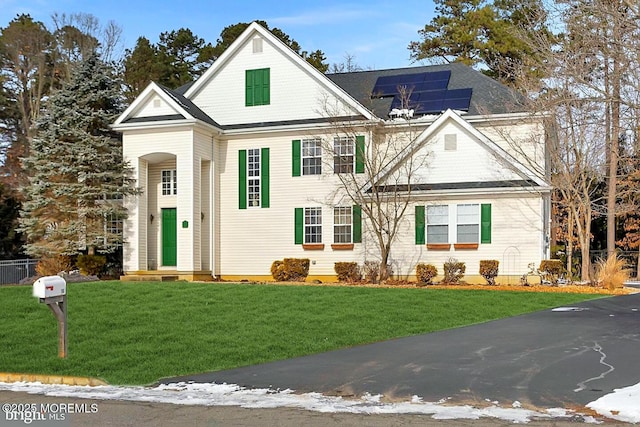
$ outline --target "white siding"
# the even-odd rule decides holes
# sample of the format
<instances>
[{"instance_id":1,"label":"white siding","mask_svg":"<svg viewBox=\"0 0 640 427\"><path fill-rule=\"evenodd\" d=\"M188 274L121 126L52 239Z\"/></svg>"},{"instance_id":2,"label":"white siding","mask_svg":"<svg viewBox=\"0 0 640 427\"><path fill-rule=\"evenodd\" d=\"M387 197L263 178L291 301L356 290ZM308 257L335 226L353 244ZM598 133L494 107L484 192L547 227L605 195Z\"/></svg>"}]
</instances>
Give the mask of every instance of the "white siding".
<instances>
[{"instance_id":1,"label":"white siding","mask_svg":"<svg viewBox=\"0 0 640 427\"><path fill-rule=\"evenodd\" d=\"M219 255L221 275L259 275L270 276L271 262L288 257L311 259L310 275L334 275L334 261L353 261L362 262L362 244L355 244L354 251L332 250L333 236L333 215L332 194L335 190L336 182L332 172L323 165L325 173L321 176L292 177L292 139L300 139L302 135L283 135L283 136L221 142L219 159L225 166L220 175L219 229L220 245ZM250 207L239 209L238 192L239 178L238 153L241 149L270 148L270 208ZM294 242L294 209L306 207L322 207L323 230L322 241L325 245L324 250L305 250ZM350 201L339 205L350 206Z\"/></svg>"},{"instance_id":2,"label":"white siding","mask_svg":"<svg viewBox=\"0 0 640 427\"><path fill-rule=\"evenodd\" d=\"M422 167L416 169L411 182L416 183L449 183L518 180L523 178L502 162L498 158L494 153L490 151L474 137L451 120L442 126L437 133L424 144L413 158L425 160ZM456 143L455 150L445 149L445 135L455 135Z\"/></svg>"},{"instance_id":3,"label":"white siding","mask_svg":"<svg viewBox=\"0 0 640 427\"><path fill-rule=\"evenodd\" d=\"M159 96L155 95L144 104L136 111L132 115L132 117L152 117L157 116L174 115L179 113L161 98Z\"/></svg>"},{"instance_id":4,"label":"white siding","mask_svg":"<svg viewBox=\"0 0 640 427\"><path fill-rule=\"evenodd\" d=\"M327 117L324 105L336 105L335 98L328 95L316 79L292 60L286 57L269 42L265 39L262 53L253 53L251 39L241 47L232 60L225 64L200 92L191 100L220 124L235 124L254 123ZM245 107L245 70L270 68L270 105ZM325 79L323 75L316 76Z\"/></svg>"},{"instance_id":5,"label":"white siding","mask_svg":"<svg viewBox=\"0 0 640 427\"><path fill-rule=\"evenodd\" d=\"M431 250L425 245L416 245L415 240L415 205L410 208L404 219L404 227L397 243L392 250L392 260L396 273L407 276L415 274L415 264L420 263L430 263L437 267L439 274L442 274L444 262L453 257L466 263L466 276L479 275L479 260L499 260L499 275L521 276L528 271L527 265L533 262L538 266L543 256L543 224L542 203L540 197L534 193L517 195L476 198L430 200L426 202L417 202L416 205L444 204L452 206L451 215L455 215L455 205L471 203L476 204L490 203L492 207L492 230L491 243L479 244L478 249L454 249L455 230L450 230L450 240L451 246L449 250ZM450 218L450 224L455 224L455 217Z\"/></svg>"}]
</instances>

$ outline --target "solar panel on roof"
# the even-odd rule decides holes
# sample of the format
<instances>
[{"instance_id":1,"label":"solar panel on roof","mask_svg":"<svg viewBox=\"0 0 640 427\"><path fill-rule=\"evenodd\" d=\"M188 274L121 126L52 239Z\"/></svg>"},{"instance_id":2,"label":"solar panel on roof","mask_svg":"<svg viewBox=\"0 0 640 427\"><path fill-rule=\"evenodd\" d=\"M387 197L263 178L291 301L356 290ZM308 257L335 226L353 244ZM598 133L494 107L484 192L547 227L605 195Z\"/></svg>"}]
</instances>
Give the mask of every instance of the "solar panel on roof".
<instances>
[{"instance_id":1,"label":"solar panel on roof","mask_svg":"<svg viewBox=\"0 0 640 427\"><path fill-rule=\"evenodd\" d=\"M472 92L472 88L465 88L463 89L448 90L446 94L444 105L444 109L468 110L469 109Z\"/></svg>"},{"instance_id":2,"label":"solar panel on roof","mask_svg":"<svg viewBox=\"0 0 640 427\"><path fill-rule=\"evenodd\" d=\"M384 97L397 95L400 87L405 87L411 91L421 91L443 89L447 88L451 73L448 69L447 71L430 72L385 76L379 77L376 82L372 91L372 97Z\"/></svg>"}]
</instances>

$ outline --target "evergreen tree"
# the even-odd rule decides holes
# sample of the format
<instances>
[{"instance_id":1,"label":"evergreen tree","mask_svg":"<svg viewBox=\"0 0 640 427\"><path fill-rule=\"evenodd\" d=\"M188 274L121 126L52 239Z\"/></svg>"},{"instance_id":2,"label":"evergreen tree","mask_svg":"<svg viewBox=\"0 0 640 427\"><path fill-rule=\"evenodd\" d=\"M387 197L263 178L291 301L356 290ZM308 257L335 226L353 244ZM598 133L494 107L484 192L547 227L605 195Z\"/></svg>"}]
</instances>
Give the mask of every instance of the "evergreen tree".
<instances>
[{"instance_id":1,"label":"evergreen tree","mask_svg":"<svg viewBox=\"0 0 640 427\"><path fill-rule=\"evenodd\" d=\"M429 60L433 62L461 62L470 66L476 66L485 73L506 83L513 84L520 74L535 75L539 72L535 53L527 42L532 36L553 38L546 25L547 15L541 0L519 0L515 1L497 0L435 0L436 8L436 16L419 33L423 40L410 42L409 49L414 60Z\"/></svg>"},{"instance_id":2,"label":"evergreen tree","mask_svg":"<svg viewBox=\"0 0 640 427\"><path fill-rule=\"evenodd\" d=\"M76 254L86 249L91 254L96 250L105 253L114 252L122 238L115 224L127 215L121 197L137 192L129 175L131 169L122 159L121 143L109 126L122 110L122 99L119 93L119 83L114 77L113 71L93 53L73 71L69 82L49 98L45 114L38 123L38 131L31 144L29 157L25 159L25 165L32 173L25 192L26 198L20 216L21 231L26 235L25 253L35 257Z\"/></svg>"}]
</instances>

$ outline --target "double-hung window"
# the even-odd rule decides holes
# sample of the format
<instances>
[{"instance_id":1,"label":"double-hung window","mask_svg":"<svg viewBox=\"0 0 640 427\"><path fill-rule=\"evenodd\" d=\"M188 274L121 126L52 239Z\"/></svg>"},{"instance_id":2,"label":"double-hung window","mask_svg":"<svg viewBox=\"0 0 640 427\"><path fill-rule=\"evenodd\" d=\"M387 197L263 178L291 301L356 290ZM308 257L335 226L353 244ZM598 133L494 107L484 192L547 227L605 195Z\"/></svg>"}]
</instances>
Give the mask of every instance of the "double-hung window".
<instances>
[{"instance_id":1,"label":"double-hung window","mask_svg":"<svg viewBox=\"0 0 640 427\"><path fill-rule=\"evenodd\" d=\"M238 155L239 166L238 177L238 181L239 209L245 209L248 207L256 207L267 208L270 206L269 177L270 166L269 157L269 148L255 149L239 150Z\"/></svg>"},{"instance_id":2,"label":"double-hung window","mask_svg":"<svg viewBox=\"0 0 640 427\"><path fill-rule=\"evenodd\" d=\"M322 243L322 208L318 207L308 207L304 209L304 243L309 244L318 243Z\"/></svg>"},{"instance_id":3,"label":"double-hung window","mask_svg":"<svg viewBox=\"0 0 640 427\"><path fill-rule=\"evenodd\" d=\"M162 170L161 175L162 195L177 195L177 179L176 168L171 170Z\"/></svg>"},{"instance_id":4,"label":"double-hung window","mask_svg":"<svg viewBox=\"0 0 640 427\"><path fill-rule=\"evenodd\" d=\"M480 209L478 204L459 204L457 207L457 243L479 243L480 239Z\"/></svg>"},{"instance_id":5,"label":"double-hung window","mask_svg":"<svg viewBox=\"0 0 640 427\"><path fill-rule=\"evenodd\" d=\"M352 217L352 207L334 207L334 243L352 243L352 226L353 222Z\"/></svg>"},{"instance_id":6,"label":"double-hung window","mask_svg":"<svg viewBox=\"0 0 640 427\"><path fill-rule=\"evenodd\" d=\"M449 243L449 205L433 205L426 207L427 219L427 244Z\"/></svg>"},{"instance_id":7,"label":"double-hung window","mask_svg":"<svg viewBox=\"0 0 640 427\"><path fill-rule=\"evenodd\" d=\"M302 139L302 175L317 175L321 174L321 165L322 161L321 156L321 140L317 138L312 139Z\"/></svg>"},{"instance_id":8,"label":"double-hung window","mask_svg":"<svg viewBox=\"0 0 640 427\"><path fill-rule=\"evenodd\" d=\"M353 137L336 137L334 140L334 173L353 173L354 169L354 159L355 145Z\"/></svg>"},{"instance_id":9,"label":"double-hung window","mask_svg":"<svg viewBox=\"0 0 640 427\"><path fill-rule=\"evenodd\" d=\"M251 149L247 150L248 157L247 161L248 183L248 207L256 207L260 206L260 150L258 149Z\"/></svg>"}]
</instances>

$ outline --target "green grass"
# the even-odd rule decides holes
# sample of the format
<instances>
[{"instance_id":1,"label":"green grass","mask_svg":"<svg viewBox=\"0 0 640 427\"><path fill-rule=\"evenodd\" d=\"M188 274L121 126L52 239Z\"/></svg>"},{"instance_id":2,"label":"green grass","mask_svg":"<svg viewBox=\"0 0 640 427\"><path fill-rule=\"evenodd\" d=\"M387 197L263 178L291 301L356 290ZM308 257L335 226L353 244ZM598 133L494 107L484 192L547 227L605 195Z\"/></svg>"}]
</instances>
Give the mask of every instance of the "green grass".
<instances>
[{"instance_id":1,"label":"green grass","mask_svg":"<svg viewBox=\"0 0 640 427\"><path fill-rule=\"evenodd\" d=\"M150 384L164 377L224 369L282 359L398 337L457 327L520 314L598 297L598 295L456 290L226 284L95 282L68 285L68 358L57 358L57 322L48 308L31 295L31 287L0 287L0 372L14 372L86 376L101 378L113 384Z\"/></svg>"}]
</instances>

